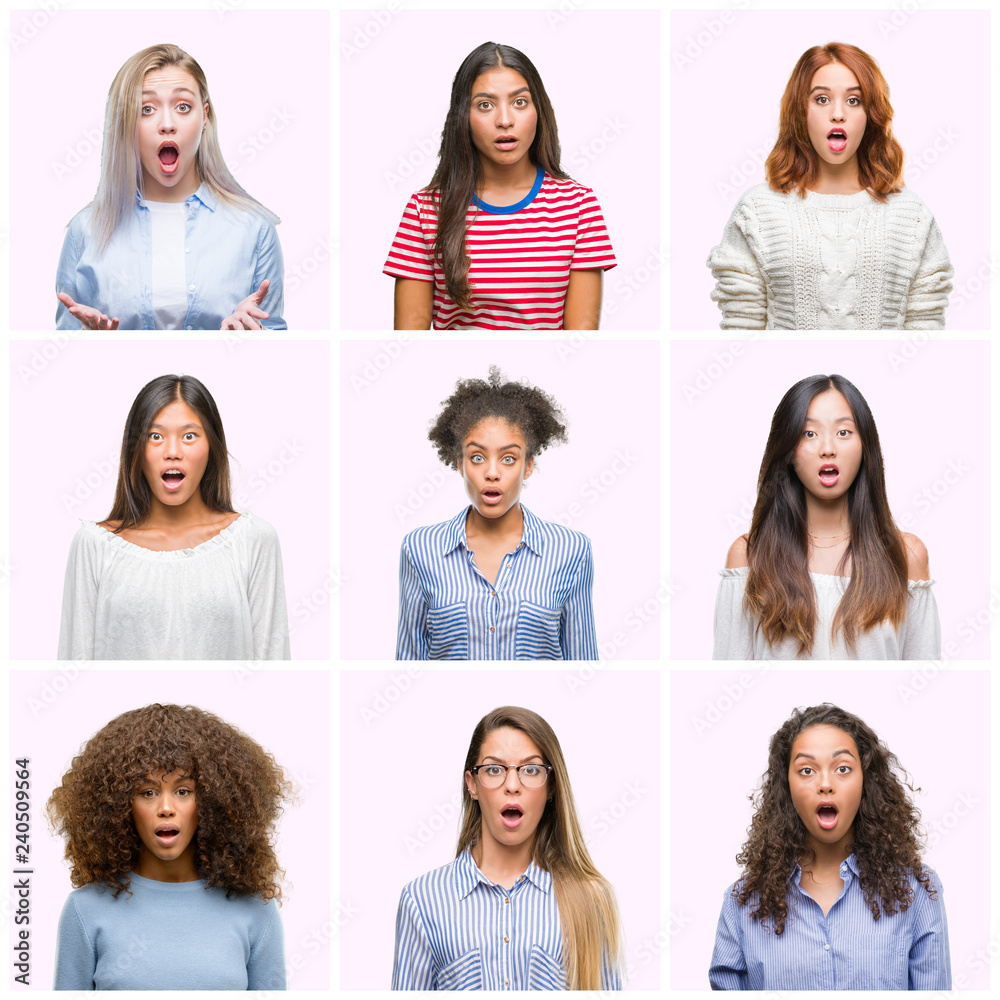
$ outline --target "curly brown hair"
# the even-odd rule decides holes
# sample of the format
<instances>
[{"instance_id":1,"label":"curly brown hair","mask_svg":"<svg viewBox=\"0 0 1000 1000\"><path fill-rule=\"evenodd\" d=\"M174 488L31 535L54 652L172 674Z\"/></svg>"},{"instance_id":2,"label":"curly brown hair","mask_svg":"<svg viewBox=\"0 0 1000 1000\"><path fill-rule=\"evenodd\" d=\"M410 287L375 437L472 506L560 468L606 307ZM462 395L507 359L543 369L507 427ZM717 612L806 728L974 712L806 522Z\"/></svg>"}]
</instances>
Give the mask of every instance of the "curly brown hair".
<instances>
[{"instance_id":1,"label":"curly brown hair","mask_svg":"<svg viewBox=\"0 0 1000 1000\"><path fill-rule=\"evenodd\" d=\"M194 840L196 869L209 886L224 888L228 897L234 894L258 895L265 901L281 898L280 879L282 875L272 844L273 827L282 810L282 800L291 797L291 784L271 754L244 733L213 714L192 706L154 704L120 714L89 739L75 758L46 805L53 828L67 839L65 857L72 863L71 878L74 887L103 882L114 889L114 897L130 886L130 877L139 858L141 842L132 818L132 798L150 773L179 770L197 782L198 825Z\"/></svg>"},{"instance_id":2,"label":"curly brown hair","mask_svg":"<svg viewBox=\"0 0 1000 1000\"><path fill-rule=\"evenodd\" d=\"M503 381L504 377L498 366L492 365L489 370L489 380L469 379L457 381L455 392L442 403L443 409L427 435L435 446L442 462L455 470L459 469L463 442L470 430L485 419L494 418L504 421L524 435L527 450L526 461L556 441L565 442L567 438L563 413L557 402L539 388L519 382Z\"/></svg>"},{"instance_id":3,"label":"curly brown hair","mask_svg":"<svg viewBox=\"0 0 1000 1000\"><path fill-rule=\"evenodd\" d=\"M873 919L907 909L914 898L908 877L911 872L933 899L937 892L920 858L919 814L904 790L916 791L895 755L860 718L830 703L817 706L795 711L770 740L767 772L762 777L762 787L750 797L755 809L747 840L736 859L744 868L742 879L733 888L732 894L741 906L751 904L751 917L763 923L770 919L775 935L782 935L789 914L788 882L796 864L808 863L813 853L806 844L806 829L793 804L788 777L792 746L799 734L813 726L830 725L850 735L858 748L863 778L861 801L851 831L861 887Z\"/></svg>"}]
</instances>

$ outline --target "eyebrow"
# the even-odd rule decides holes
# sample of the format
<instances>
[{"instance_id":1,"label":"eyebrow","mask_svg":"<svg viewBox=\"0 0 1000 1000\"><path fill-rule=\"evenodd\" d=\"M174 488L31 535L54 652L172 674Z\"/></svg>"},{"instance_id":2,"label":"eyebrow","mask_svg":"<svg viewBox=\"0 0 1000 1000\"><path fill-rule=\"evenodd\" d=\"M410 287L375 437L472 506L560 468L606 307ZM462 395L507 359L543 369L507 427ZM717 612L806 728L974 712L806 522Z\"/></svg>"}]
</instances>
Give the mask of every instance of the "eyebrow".
<instances>
[{"instance_id":1,"label":"eyebrow","mask_svg":"<svg viewBox=\"0 0 1000 1000\"><path fill-rule=\"evenodd\" d=\"M834 751L831 755L832 758L845 754L854 758L854 753L845 748ZM816 760L816 757L810 754L803 752L799 752L794 756L793 761L801 757L811 760Z\"/></svg>"},{"instance_id":2,"label":"eyebrow","mask_svg":"<svg viewBox=\"0 0 1000 1000\"><path fill-rule=\"evenodd\" d=\"M854 418L851 416L843 416L835 419L833 422L837 423L854 422ZM820 423L821 421L816 418L811 418L807 417L805 423Z\"/></svg>"},{"instance_id":3,"label":"eyebrow","mask_svg":"<svg viewBox=\"0 0 1000 1000\"><path fill-rule=\"evenodd\" d=\"M201 428L201 423L186 423L188 424L180 425L179 429L184 430L190 428ZM157 428L164 428L166 425L159 423L152 423L149 427L150 431Z\"/></svg>"},{"instance_id":4,"label":"eyebrow","mask_svg":"<svg viewBox=\"0 0 1000 1000\"><path fill-rule=\"evenodd\" d=\"M826 86L817 86L812 88L809 92L811 94L817 91L831 91L837 88ZM845 89L845 92L854 91L861 91L861 86L852 86Z\"/></svg>"},{"instance_id":5,"label":"eyebrow","mask_svg":"<svg viewBox=\"0 0 1000 1000\"><path fill-rule=\"evenodd\" d=\"M481 450L487 450L487 446L473 441L471 441L466 444L465 448L477 448ZM498 450L502 451L507 450L516 449L520 450L522 446L515 443L512 443L501 446Z\"/></svg>"},{"instance_id":6,"label":"eyebrow","mask_svg":"<svg viewBox=\"0 0 1000 1000\"><path fill-rule=\"evenodd\" d=\"M472 98L473 100L479 97L486 97L495 100L497 99L497 95L485 92L479 92L481 93L474 94ZM525 92L529 92L529 88L526 86L513 91L508 94L508 97L512 97Z\"/></svg>"}]
</instances>

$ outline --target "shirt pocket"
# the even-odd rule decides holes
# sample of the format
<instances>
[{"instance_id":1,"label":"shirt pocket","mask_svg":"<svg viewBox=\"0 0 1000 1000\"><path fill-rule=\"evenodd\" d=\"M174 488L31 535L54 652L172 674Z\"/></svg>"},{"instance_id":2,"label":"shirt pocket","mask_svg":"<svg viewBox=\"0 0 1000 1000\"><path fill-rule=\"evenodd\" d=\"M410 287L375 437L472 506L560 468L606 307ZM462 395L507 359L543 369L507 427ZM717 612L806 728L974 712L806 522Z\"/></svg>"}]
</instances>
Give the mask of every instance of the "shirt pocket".
<instances>
[{"instance_id":1,"label":"shirt pocket","mask_svg":"<svg viewBox=\"0 0 1000 1000\"><path fill-rule=\"evenodd\" d=\"M469 628L465 601L438 608L428 609L426 617L426 627L428 639L428 660L448 659L469 659Z\"/></svg>"},{"instance_id":2,"label":"shirt pocket","mask_svg":"<svg viewBox=\"0 0 1000 1000\"><path fill-rule=\"evenodd\" d=\"M532 946L529 958L527 990L534 990L561 991L567 989L565 972L561 963L537 944Z\"/></svg>"},{"instance_id":3,"label":"shirt pocket","mask_svg":"<svg viewBox=\"0 0 1000 1000\"><path fill-rule=\"evenodd\" d=\"M479 949L475 949L452 962L438 973L435 988L439 990L484 990L484 980L481 955Z\"/></svg>"},{"instance_id":4,"label":"shirt pocket","mask_svg":"<svg viewBox=\"0 0 1000 1000\"><path fill-rule=\"evenodd\" d=\"M515 640L515 660L563 660L560 640L560 628L561 610L522 601L518 611Z\"/></svg>"}]
</instances>

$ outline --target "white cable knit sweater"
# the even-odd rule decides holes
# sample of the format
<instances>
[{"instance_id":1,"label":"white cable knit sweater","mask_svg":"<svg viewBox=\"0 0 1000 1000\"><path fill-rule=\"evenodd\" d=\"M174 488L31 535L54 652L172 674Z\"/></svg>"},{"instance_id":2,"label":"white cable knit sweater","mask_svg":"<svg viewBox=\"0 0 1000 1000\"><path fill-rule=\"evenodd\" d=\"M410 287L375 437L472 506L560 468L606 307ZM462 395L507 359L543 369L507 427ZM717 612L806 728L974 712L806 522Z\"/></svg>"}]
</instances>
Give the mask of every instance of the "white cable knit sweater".
<instances>
[{"instance_id":1,"label":"white cable knit sweater","mask_svg":"<svg viewBox=\"0 0 1000 1000\"><path fill-rule=\"evenodd\" d=\"M934 217L918 196L905 188L881 204L864 191L851 195L777 193L763 183L748 190L738 203L724 231L721 244L713 249L707 262L717 282L711 297L722 309L722 329L944 329L944 313L954 271Z\"/></svg>"}]
</instances>

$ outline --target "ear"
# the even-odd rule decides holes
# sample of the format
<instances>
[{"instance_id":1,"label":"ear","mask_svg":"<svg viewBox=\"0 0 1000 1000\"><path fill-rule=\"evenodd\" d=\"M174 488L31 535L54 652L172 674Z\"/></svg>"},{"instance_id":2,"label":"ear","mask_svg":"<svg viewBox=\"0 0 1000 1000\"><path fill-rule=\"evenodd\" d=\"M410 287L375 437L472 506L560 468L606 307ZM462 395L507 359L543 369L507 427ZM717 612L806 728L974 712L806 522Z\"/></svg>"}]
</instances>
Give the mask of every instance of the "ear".
<instances>
[{"instance_id":1,"label":"ear","mask_svg":"<svg viewBox=\"0 0 1000 1000\"><path fill-rule=\"evenodd\" d=\"M534 457L527 460L522 480L527 480L530 476L533 470Z\"/></svg>"},{"instance_id":2,"label":"ear","mask_svg":"<svg viewBox=\"0 0 1000 1000\"><path fill-rule=\"evenodd\" d=\"M209 103L205 102L203 106L203 128L207 126L207 123L209 115Z\"/></svg>"},{"instance_id":3,"label":"ear","mask_svg":"<svg viewBox=\"0 0 1000 1000\"><path fill-rule=\"evenodd\" d=\"M475 778L470 771L465 771L465 777L466 785L470 795L473 800L477 800L477 791Z\"/></svg>"}]
</instances>

